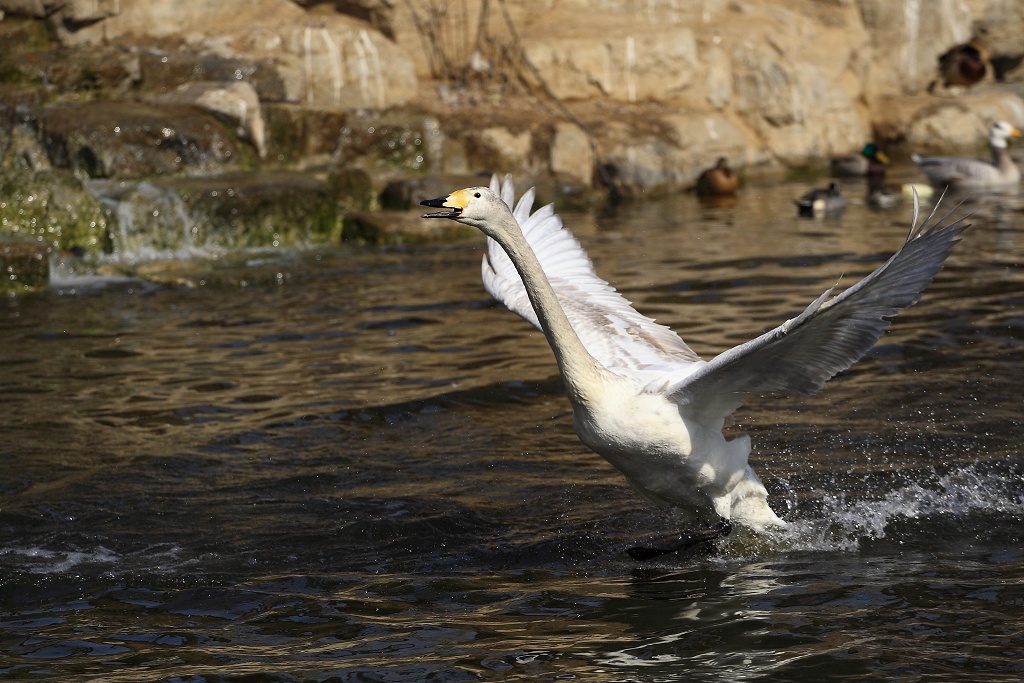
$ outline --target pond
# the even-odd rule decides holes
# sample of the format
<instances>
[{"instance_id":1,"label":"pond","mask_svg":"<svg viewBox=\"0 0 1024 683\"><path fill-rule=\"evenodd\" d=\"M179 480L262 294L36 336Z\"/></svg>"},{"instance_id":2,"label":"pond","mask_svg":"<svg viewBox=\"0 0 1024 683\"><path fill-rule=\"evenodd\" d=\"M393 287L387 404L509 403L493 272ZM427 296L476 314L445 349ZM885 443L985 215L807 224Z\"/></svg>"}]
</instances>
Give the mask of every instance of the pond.
<instances>
[{"instance_id":1,"label":"pond","mask_svg":"<svg viewBox=\"0 0 1024 683\"><path fill-rule=\"evenodd\" d=\"M672 517L636 496L617 472L577 441L550 350L540 333L490 300L479 282L483 238L440 247L254 253L187 264L190 275L163 283L74 276L41 293L0 300L0 400L4 414L0 447L0 680L125 681L631 681L842 680L1017 681L1024 677L1024 460L1020 453L1024 399L1024 205L1018 197L976 195L964 200L974 224L918 305L900 315L872 353L813 397L750 396L731 429L753 437L752 463L791 529L766 541L735 534L712 551L634 562L623 551L643 537L677 531ZM592 255L598 273L707 358L789 319L829 286L853 284L899 247L909 228L910 205L879 212L856 200L838 220L800 219L792 202L808 181L750 185L734 200L707 204L689 196L562 215ZM850 182L848 194L861 201L864 189Z\"/></svg>"}]
</instances>

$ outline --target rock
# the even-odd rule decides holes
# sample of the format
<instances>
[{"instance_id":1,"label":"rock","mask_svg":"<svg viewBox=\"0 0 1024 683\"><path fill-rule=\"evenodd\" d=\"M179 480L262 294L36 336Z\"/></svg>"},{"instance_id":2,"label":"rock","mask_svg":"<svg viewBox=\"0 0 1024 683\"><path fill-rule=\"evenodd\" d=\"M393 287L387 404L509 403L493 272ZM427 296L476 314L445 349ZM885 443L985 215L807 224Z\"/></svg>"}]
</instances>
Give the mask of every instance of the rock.
<instances>
[{"instance_id":1,"label":"rock","mask_svg":"<svg viewBox=\"0 0 1024 683\"><path fill-rule=\"evenodd\" d=\"M589 135L577 125L565 122L560 122L555 125L549 156L551 173L556 177L582 187L590 187L593 183L593 177L596 160Z\"/></svg>"},{"instance_id":2,"label":"rock","mask_svg":"<svg viewBox=\"0 0 1024 683\"><path fill-rule=\"evenodd\" d=\"M734 120L715 115L687 115L661 111L658 115L636 120L623 119L604 122L594 127L604 166L602 173L619 196L626 197L669 192L691 186L711 160L725 155L737 169L770 162L771 156L751 143L755 136Z\"/></svg>"},{"instance_id":3,"label":"rock","mask_svg":"<svg viewBox=\"0 0 1024 683\"><path fill-rule=\"evenodd\" d=\"M391 168L408 172L436 172L441 169L443 135L439 121L435 117L412 112L374 112L350 116L341 132L337 153L339 161L344 164L385 165Z\"/></svg>"},{"instance_id":4,"label":"rock","mask_svg":"<svg viewBox=\"0 0 1024 683\"><path fill-rule=\"evenodd\" d=\"M45 107L40 114L40 135L51 162L57 167L77 169L94 178L128 178L182 172L208 172L238 163L238 150L232 138L214 116L191 107L167 106L129 102L93 102L74 105L57 105Z\"/></svg>"},{"instance_id":5,"label":"rock","mask_svg":"<svg viewBox=\"0 0 1024 683\"><path fill-rule=\"evenodd\" d=\"M381 209L395 211L407 211L420 208L419 203L424 200L444 196L456 189L489 184L489 178L446 175L407 179L394 180L388 183L381 193L380 202Z\"/></svg>"},{"instance_id":6,"label":"rock","mask_svg":"<svg viewBox=\"0 0 1024 683\"><path fill-rule=\"evenodd\" d=\"M353 212L345 215L342 232L342 241L373 245L422 244L471 237L477 234L475 229L447 220L426 220L417 215L411 215L407 212Z\"/></svg>"},{"instance_id":7,"label":"rock","mask_svg":"<svg viewBox=\"0 0 1024 683\"><path fill-rule=\"evenodd\" d=\"M348 167L334 168L327 176L327 182L337 202L339 212L344 213L350 211L375 211L380 208L377 188L373 178L366 169Z\"/></svg>"},{"instance_id":8,"label":"rock","mask_svg":"<svg viewBox=\"0 0 1024 683\"><path fill-rule=\"evenodd\" d=\"M871 60L866 64L865 93L870 102L886 96L915 94L924 91L936 75L937 57L953 45L967 41L972 34L970 10L964 0L936 0L924 3L895 3L888 0L859 0L864 24L870 37Z\"/></svg>"},{"instance_id":9,"label":"rock","mask_svg":"<svg viewBox=\"0 0 1024 683\"><path fill-rule=\"evenodd\" d=\"M147 49L139 54L140 83L147 89L159 94L173 93L177 88L190 82L246 82L255 90L261 102L286 102L289 98L287 87L280 74L271 61L246 57L231 57L191 50L165 50ZM297 99L297 93L291 99Z\"/></svg>"},{"instance_id":10,"label":"rock","mask_svg":"<svg viewBox=\"0 0 1024 683\"><path fill-rule=\"evenodd\" d=\"M21 291L45 287L49 280L49 249L47 244L41 240L16 239L0 236L0 291Z\"/></svg>"},{"instance_id":11,"label":"rock","mask_svg":"<svg viewBox=\"0 0 1024 683\"><path fill-rule=\"evenodd\" d=\"M86 188L103 202L111 228L112 249L117 253L136 259L166 256L195 249L274 247L294 247L337 240L340 234L336 197L329 183L316 173L248 172L192 177L166 178L135 182L102 180L89 182Z\"/></svg>"},{"instance_id":12,"label":"rock","mask_svg":"<svg viewBox=\"0 0 1024 683\"><path fill-rule=\"evenodd\" d=\"M0 223L2 234L32 241L42 240L46 245L60 251L77 250L99 251L107 245L107 225L103 210L98 201L83 190L79 181L66 171L56 170L27 173L22 170L0 171Z\"/></svg>"},{"instance_id":13,"label":"rock","mask_svg":"<svg viewBox=\"0 0 1024 683\"><path fill-rule=\"evenodd\" d=\"M337 211L337 199L330 184L319 174L303 172L249 172L221 174L214 176L169 179L167 185L179 194L192 222L190 228L196 243L206 247L292 247L337 240L340 234L340 221Z\"/></svg>"},{"instance_id":14,"label":"rock","mask_svg":"<svg viewBox=\"0 0 1024 683\"><path fill-rule=\"evenodd\" d=\"M185 44L188 49L165 53L154 51L140 58L143 81L155 84L170 80L175 86L184 80L250 80L264 101L301 103L311 108L346 111L368 108L381 109L406 103L416 95L419 81L406 51L377 31L369 29L361 18L318 11L315 22L303 8L289 0L255 0L214 3L204 0L178 0L170 12L166 0L136 0L118 5L118 11L101 22L81 25L61 34L61 41L69 45L92 45L129 40L139 45L156 42ZM178 75L160 77L157 72L169 69Z\"/></svg>"},{"instance_id":15,"label":"rock","mask_svg":"<svg viewBox=\"0 0 1024 683\"><path fill-rule=\"evenodd\" d=\"M1024 124L1024 100L1011 93L990 90L973 93L970 97L945 98L923 95L912 97L895 97L882 100L883 106L875 127L879 139L899 141L915 153L936 154L956 152L964 153L981 150L986 147L988 131L993 121L1005 120L1018 125Z\"/></svg>"},{"instance_id":16,"label":"rock","mask_svg":"<svg viewBox=\"0 0 1024 683\"><path fill-rule=\"evenodd\" d=\"M173 91L155 97L154 101L164 104L177 105L192 105L210 112L237 127L239 136L252 142L260 158L266 157L266 130L258 96L254 88L249 82L243 81L213 82L194 81L182 84Z\"/></svg>"},{"instance_id":17,"label":"rock","mask_svg":"<svg viewBox=\"0 0 1024 683\"><path fill-rule=\"evenodd\" d=\"M339 13L356 18L367 23L393 41L395 37L395 24L398 11L397 4L391 0L291 0L297 4L307 9L319 5L329 4Z\"/></svg>"},{"instance_id":18,"label":"rock","mask_svg":"<svg viewBox=\"0 0 1024 683\"><path fill-rule=\"evenodd\" d=\"M331 163L331 157L337 153L341 146L349 115L345 113L309 109L300 106L283 104L271 104L262 106L267 130L267 158L279 164L293 164L306 166Z\"/></svg>"}]
</instances>

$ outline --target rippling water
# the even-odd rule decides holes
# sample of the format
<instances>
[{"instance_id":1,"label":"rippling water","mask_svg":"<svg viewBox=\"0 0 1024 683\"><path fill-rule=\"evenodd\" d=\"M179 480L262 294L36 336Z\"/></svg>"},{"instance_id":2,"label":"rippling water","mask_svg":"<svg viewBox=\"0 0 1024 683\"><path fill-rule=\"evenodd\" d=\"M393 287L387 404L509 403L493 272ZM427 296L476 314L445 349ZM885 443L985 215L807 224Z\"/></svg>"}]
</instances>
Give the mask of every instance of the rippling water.
<instances>
[{"instance_id":1,"label":"rippling water","mask_svg":"<svg viewBox=\"0 0 1024 683\"><path fill-rule=\"evenodd\" d=\"M49 292L0 301L0 403L0 678L123 681L379 681L576 680L599 681L873 680L1016 681L1024 676L1024 556L1021 541L1024 464L1020 454L1024 373L1024 207L1019 199L977 196L966 200L975 224L918 306L901 315L873 353L813 398L753 397L736 417L754 441L753 462L792 529L767 541L734 534L714 555L669 556L645 565L630 561L622 550L645 535L673 531L672 519L637 498L613 469L579 443L543 336L490 301L478 281L482 241L414 250L261 255L248 263L195 263L190 286L73 278ZM837 279L848 286L898 247L908 228L909 206L878 214L857 203L838 221L797 220L791 201L802 185L750 186L737 201L708 207L691 198L565 216L595 258L597 269L646 312L673 327L706 358L789 318Z\"/></svg>"}]
</instances>

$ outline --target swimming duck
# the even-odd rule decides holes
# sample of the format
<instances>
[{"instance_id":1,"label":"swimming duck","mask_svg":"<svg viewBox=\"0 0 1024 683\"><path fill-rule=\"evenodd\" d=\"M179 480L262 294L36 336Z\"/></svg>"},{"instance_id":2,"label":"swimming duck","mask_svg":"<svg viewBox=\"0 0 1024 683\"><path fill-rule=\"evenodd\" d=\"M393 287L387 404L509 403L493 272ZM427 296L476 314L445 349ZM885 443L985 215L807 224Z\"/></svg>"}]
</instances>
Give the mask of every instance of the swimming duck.
<instances>
[{"instance_id":1,"label":"swimming duck","mask_svg":"<svg viewBox=\"0 0 1024 683\"><path fill-rule=\"evenodd\" d=\"M954 46L938 57L938 65L939 77L929 85L928 90L930 94L934 92L940 80L945 87L961 87L968 88L983 80L988 72L989 57L987 49L976 39L969 42Z\"/></svg>"},{"instance_id":2,"label":"swimming duck","mask_svg":"<svg viewBox=\"0 0 1024 683\"><path fill-rule=\"evenodd\" d=\"M798 207L799 216L832 215L840 213L846 208L848 201L841 193L841 189L839 183L831 182L827 188L818 188L808 192L795 202Z\"/></svg>"},{"instance_id":3,"label":"swimming duck","mask_svg":"<svg viewBox=\"0 0 1024 683\"><path fill-rule=\"evenodd\" d=\"M964 231L963 220L934 219L935 212L919 225L917 201L909 237L892 257L838 295L829 288L805 309L777 327L704 362L674 331L637 312L615 289L597 275L587 254L549 204L533 212L534 190L527 191L517 202L510 178L501 185L495 176L488 187L471 187L420 203L437 210L423 218L453 220L478 229L489 237L481 269L485 288L498 300L543 332L552 350L572 408L574 427L581 441L616 467L645 498L673 508L704 529L675 535L669 542L630 548L628 554L641 561L726 535L734 523L760 533L788 526L767 504L767 490L749 463L750 437L728 438L722 431L728 417L740 406L745 395L778 392L811 394L871 350L898 311L916 303Z\"/></svg>"},{"instance_id":4,"label":"swimming duck","mask_svg":"<svg viewBox=\"0 0 1024 683\"><path fill-rule=\"evenodd\" d=\"M836 157L830 160L830 166L832 174L838 176L881 176L885 174L887 165L891 161L874 142L867 142L859 154L852 154Z\"/></svg>"},{"instance_id":5,"label":"swimming duck","mask_svg":"<svg viewBox=\"0 0 1024 683\"><path fill-rule=\"evenodd\" d=\"M975 188L1004 187L1018 184L1020 180L1020 172L1007 152L1008 138L1021 136L1021 131L1009 123L1002 121L992 125L989 135L989 144L992 156L992 162L977 159L947 156L927 157L912 154L912 159L935 186L965 189Z\"/></svg>"},{"instance_id":6,"label":"swimming duck","mask_svg":"<svg viewBox=\"0 0 1024 683\"><path fill-rule=\"evenodd\" d=\"M866 202L869 207L880 209L886 209L891 208L897 205L901 202L903 192L902 185L897 184L895 185L880 183L870 183L868 189L866 198Z\"/></svg>"},{"instance_id":7,"label":"swimming duck","mask_svg":"<svg viewBox=\"0 0 1024 683\"><path fill-rule=\"evenodd\" d=\"M695 187L697 194L704 195L721 195L734 194L739 186L739 176L729 167L726 157L719 157L715 166L704 171L697 180Z\"/></svg>"}]
</instances>

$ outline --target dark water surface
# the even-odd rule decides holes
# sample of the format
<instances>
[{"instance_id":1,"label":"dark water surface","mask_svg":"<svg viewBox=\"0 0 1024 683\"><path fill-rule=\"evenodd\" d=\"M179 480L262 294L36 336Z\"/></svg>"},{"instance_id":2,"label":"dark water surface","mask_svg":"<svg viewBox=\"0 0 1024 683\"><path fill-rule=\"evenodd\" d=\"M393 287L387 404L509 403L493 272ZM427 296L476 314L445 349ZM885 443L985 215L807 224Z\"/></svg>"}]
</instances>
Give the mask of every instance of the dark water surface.
<instances>
[{"instance_id":1,"label":"dark water surface","mask_svg":"<svg viewBox=\"0 0 1024 683\"><path fill-rule=\"evenodd\" d=\"M813 398L753 397L737 415L737 429L752 433L755 465L792 528L767 541L735 534L712 556L669 557L643 565L627 559L622 550L644 535L674 531L673 519L637 498L614 470L576 440L551 354L540 334L489 300L479 281L482 239L445 247L387 251L256 255L249 264L195 263L194 286L70 279L49 292L0 301L0 680L125 681L636 681L845 680L1018 681L1024 678L1024 463L1020 451L1024 397L1024 216L1020 199L976 196L966 202L975 224L919 305L902 315L872 354ZM791 317L838 279L847 287L896 249L907 232L910 207L878 213L856 203L837 221L797 220L791 201L804 185L750 186L736 202L710 207L690 198L566 216L605 276L647 313L672 326L706 358Z\"/></svg>"}]
</instances>

